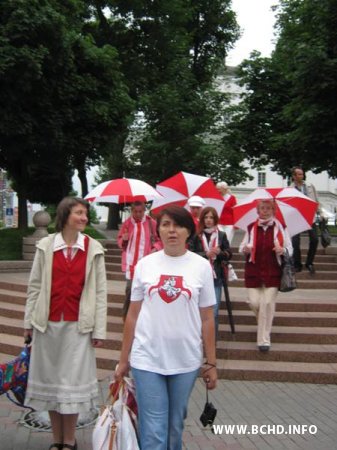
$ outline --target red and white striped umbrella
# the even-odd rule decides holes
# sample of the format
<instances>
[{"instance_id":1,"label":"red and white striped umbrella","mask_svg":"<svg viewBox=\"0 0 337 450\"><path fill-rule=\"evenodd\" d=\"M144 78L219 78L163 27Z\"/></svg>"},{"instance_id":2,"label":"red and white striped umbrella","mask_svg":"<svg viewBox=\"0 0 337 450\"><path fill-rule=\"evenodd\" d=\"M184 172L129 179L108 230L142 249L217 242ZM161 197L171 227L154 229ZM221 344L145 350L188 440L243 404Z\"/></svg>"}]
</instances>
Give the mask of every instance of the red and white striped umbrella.
<instances>
[{"instance_id":1,"label":"red and white striped umbrella","mask_svg":"<svg viewBox=\"0 0 337 450\"><path fill-rule=\"evenodd\" d=\"M161 194L157 192L154 188L147 183L138 179L124 178L120 178L104 182L95 187L93 190L86 195L85 199L91 202L123 203L129 203L137 201L146 202L161 197Z\"/></svg>"},{"instance_id":2,"label":"red and white striped umbrella","mask_svg":"<svg viewBox=\"0 0 337 450\"><path fill-rule=\"evenodd\" d=\"M224 205L224 201L215 186L213 181L210 178L185 172L180 172L173 176L156 185L156 189L163 197L154 199L151 210L154 214L158 214L161 210L170 205L177 205L189 209L187 202L190 197L196 195L202 197L205 201L205 205L214 207L220 215Z\"/></svg>"},{"instance_id":3,"label":"red and white striped umbrella","mask_svg":"<svg viewBox=\"0 0 337 450\"><path fill-rule=\"evenodd\" d=\"M237 203L237 205L233 207L234 225L241 229L246 230L248 225L256 220L258 216L256 209L258 202L262 199L270 199L275 201L276 209L276 217L283 225L287 226L290 237L299 233L310 229L315 219L318 203L314 201L293 187L286 188L258 188L245 198Z\"/></svg>"}]
</instances>

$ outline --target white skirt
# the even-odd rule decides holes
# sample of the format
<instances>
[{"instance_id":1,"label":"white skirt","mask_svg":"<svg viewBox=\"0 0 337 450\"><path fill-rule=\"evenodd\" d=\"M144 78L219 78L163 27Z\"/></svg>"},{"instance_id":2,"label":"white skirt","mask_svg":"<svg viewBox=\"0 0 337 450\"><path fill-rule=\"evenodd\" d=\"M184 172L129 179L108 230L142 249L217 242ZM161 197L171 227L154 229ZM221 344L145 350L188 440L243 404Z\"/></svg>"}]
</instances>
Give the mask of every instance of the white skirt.
<instances>
[{"instance_id":1,"label":"white skirt","mask_svg":"<svg viewBox=\"0 0 337 450\"><path fill-rule=\"evenodd\" d=\"M46 332L42 333L34 328L27 389L25 400L25 405L37 410L50 411L56 411L62 414L72 414L85 412L95 407L98 396L98 385L96 375L96 365L95 352L91 342L91 333L80 334L77 329L77 322L59 321L61 322L49 322Z\"/></svg>"}]
</instances>

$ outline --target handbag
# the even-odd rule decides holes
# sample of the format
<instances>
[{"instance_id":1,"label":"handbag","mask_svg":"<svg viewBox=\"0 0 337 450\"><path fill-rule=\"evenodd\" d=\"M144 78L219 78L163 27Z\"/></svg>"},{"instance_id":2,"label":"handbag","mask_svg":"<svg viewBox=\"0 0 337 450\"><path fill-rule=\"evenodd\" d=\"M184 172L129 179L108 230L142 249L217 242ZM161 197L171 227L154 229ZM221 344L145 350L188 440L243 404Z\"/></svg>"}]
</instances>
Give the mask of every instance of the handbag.
<instances>
[{"instance_id":1,"label":"handbag","mask_svg":"<svg viewBox=\"0 0 337 450\"><path fill-rule=\"evenodd\" d=\"M200 417L201 422L204 427L208 426L212 426L216 416L217 412L217 410L211 402L209 402L208 395L208 389L206 385L206 402L202 413Z\"/></svg>"},{"instance_id":2,"label":"handbag","mask_svg":"<svg viewBox=\"0 0 337 450\"><path fill-rule=\"evenodd\" d=\"M228 281L234 281L238 280L238 278L234 269L232 265L230 264L228 264Z\"/></svg>"},{"instance_id":3,"label":"handbag","mask_svg":"<svg viewBox=\"0 0 337 450\"><path fill-rule=\"evenodd\" d=\"M138 440L136 432L137 422L137 408L135 400L135 393L133 381L129 378L124 378L121 383L112 382L110 386L110 393L107 402L111 399L111 403L104 406L94 428L92 438L92 446L93 450L139 450Z\"/></svg>"},{"instance_id":4,"label":"handbag","mask_svg":"<svg viewBox=\"0 0 337 450\"><path fill-rule=\"evenodd\" d=\"M222 261L222 264L221 262L224 278L224 279L226 282L230 281L234 281L238 279L238 278L232 265L232 264Z\"/></svg>"},{"instance_id":5,"label":"handbag","mask_svg":"<svg viewBox=\"0 0 337 450\"><path fill-rule=\"evenodd\" d=\"M326 220L322 220L319 225L321 233L321 243L324 248L328 247L331 243L331 236L328 228Z\"/></svg>"},{"instance_id":6,"label":"handbag","mask_svg":"<svg viewBox=\"0 0 337 450\"><path fill-rule=\"evenodd\" d=\"M289 292L297 288L294 264L293 259L289 254L288 250L286 248L283 256L281 281L280 282L279 291L282 292Z\"/></svg>"},{"instance_id":7,"label":"handbag","mask_svg":"<svg viewBox=\"0 0 337 450\"><path fill-rule=\"evenodd\" d=\"M31 348L28 341L25 346L16 358L6 363L0 365L0 395L6 393L7 398L18 406L24 406L24 403L27 385ZM15 400L10 396L11 392L14 396Z\"/></svg>"}]
</instances>

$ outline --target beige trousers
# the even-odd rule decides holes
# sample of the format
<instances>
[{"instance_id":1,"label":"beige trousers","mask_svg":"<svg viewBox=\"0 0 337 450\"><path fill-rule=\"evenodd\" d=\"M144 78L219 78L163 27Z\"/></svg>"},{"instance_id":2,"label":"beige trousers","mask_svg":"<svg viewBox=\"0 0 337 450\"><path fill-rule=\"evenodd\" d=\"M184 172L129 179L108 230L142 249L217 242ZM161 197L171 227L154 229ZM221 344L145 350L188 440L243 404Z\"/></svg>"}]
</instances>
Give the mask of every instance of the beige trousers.
<instances>
[{"instance_id":1,"label":"beige trousers","mask_svg":"<svg viewBox=\"0 0 337 450\"><path fill-rule=\"evenodd\" d=\"M258 325L257 330L257 346L266 345L271 345L270 336L275 309L275 304L278 291L278 287L261 287L259 288L247 288L248 294L248 303L250 307L256 316Z\"/></svg>"}]
</instances>

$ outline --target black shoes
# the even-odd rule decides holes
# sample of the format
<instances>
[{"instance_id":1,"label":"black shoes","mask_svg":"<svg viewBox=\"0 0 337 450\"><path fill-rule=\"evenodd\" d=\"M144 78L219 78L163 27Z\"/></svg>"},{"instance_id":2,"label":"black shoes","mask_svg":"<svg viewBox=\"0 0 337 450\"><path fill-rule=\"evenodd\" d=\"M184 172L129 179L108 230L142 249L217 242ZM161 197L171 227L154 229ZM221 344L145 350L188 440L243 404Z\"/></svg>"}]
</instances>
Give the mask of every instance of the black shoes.
<instances>
[{"instance_id":1,"label":"black shoes","mask_svg":"<svg viewBox=\"0 0 337 450\"><path fill-rule=\"evenodd\" d=\"M270 346L268 345L261 345L259 346L258 347L260 352L268 352L270 350Z\"/></svg>"},{"instance_id":2,"label":"black shoes","mask_svg":"<svg viewBox=\"0 0 337 450\"><path fill-rule=\"evenodd\" d=\"M315 269L313 265L314 264L305 264L306 269L308 270L311 275L314 275L315 273ZM298 273L302 271L302 265L300 266L295 266L295 272Z\"/></svg>"},{"instance_id":3,"label":"black shoes","mask_svg":"<svg viewBox=\"0 0 337 450\"><path fill-rule=\"evenodd\" d=\"M315 274L315 269L313 265L314 264L306 264L306 267L310 274L313 275Z\"/></svg>"}]
</instances>

